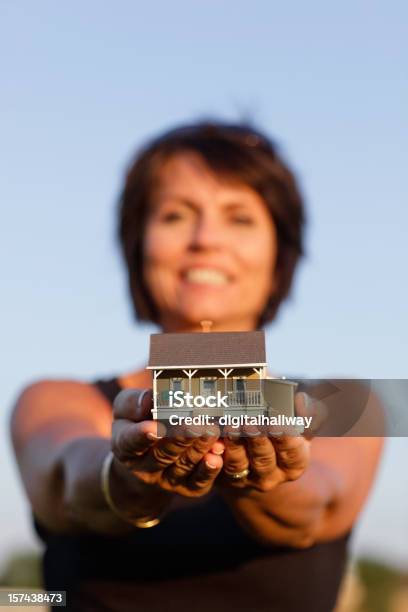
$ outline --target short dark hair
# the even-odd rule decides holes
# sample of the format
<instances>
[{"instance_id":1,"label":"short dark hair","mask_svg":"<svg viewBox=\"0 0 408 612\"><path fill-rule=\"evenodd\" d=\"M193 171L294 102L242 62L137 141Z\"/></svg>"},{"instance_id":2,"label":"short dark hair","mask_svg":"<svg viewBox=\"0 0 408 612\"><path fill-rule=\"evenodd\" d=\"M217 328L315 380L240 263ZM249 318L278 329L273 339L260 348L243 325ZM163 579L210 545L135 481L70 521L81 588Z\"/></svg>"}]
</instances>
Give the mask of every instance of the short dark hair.
<instances>
[{"instance_id":1,"label":"short dark hair","mask_svg":"<svg viewBox=\"0 0 408 612\"><path fill-rule=\"evenodd\" d=\"M305 222L304 204L294 174L278 153L276 144L252 126L244 123L233 124L210 120L197 122L171 130L150 141L136 156L130 166L119 202L119 237L121 247L127 267L129 286L135 314L138 320L159 322L159 314L144 280L143 267L143 236L153 191L158 179L160 169L169 158L179 153L192 152L200 155L213 173L238 180L255 190L263 199L272 217L277 230L278 248L276 268L274 272L276 280L275 289L268 300L258 322L260 326L274 319L281 303L289 294L298 260L304 254L303 243L303 230Z\"/></svg>"}]
</instances>

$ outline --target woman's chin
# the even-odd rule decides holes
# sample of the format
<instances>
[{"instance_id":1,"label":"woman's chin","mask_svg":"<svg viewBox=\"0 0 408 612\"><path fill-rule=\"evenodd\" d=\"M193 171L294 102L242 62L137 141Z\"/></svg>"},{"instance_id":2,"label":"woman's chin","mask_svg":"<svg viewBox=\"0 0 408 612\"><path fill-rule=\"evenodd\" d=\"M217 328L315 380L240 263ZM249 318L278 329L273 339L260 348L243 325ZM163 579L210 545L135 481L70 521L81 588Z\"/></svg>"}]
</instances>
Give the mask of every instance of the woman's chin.
<instances>
[{"instance_id":1,"label":"woman's chin","mask_svg":"<svg viewBox=\"0 0 408 612\"><path fill-rule=\"evenodd\" d=\"M208 303L185 304L181 305L179 312L182 318L190 325L200 328L200 322L204 320L209 320L213 322L213 327L216 328L220 326L226 325L233 320L237 318L237 313L232 312L230 307L226 309L226 305L231 306L225 303L221 304L217 304L213 302Z\"/></svg>"}]
</instances>

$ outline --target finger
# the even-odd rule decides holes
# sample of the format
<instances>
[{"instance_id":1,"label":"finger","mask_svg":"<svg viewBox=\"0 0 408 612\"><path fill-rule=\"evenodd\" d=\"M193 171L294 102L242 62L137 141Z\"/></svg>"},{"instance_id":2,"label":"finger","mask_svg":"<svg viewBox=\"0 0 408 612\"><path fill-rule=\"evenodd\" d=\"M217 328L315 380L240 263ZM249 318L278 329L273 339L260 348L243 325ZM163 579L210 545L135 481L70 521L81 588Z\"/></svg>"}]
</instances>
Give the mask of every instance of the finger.
<instances>
[{"instance_id":1,"label":"finger","mask_svg":"<svg viewBox=\"0 0 408 612\"><path fill-rule=\"evenodd\" d=\"M227 475L232 475L249 468L249 461L246 448L245 441L243 438L233 438L227 437L224 438L225 450L223 456L224 466L224 470Z\"/></svg>"},{"instance_id":2,"label":"finger","mask_svg":"<svg viewBox=\"0 0 408 612\"><path fill-rule=\"evenodd\" d=\"M175 484L185 479L195 470L197 466L208 453L213 454L211 451L213 444L212 438L202 437L201 438L194 440L191 445L187 448L183 454L179 456L177 460L165 470L165 475L171 484Z\"/></svg>"},{"instance_id":3,"label":"finger","mask_svg":"<svg viewBox=\"0 0 408 612\"><path fill-rule=\"evenodd\" d=\"M250 465L251 478L257 479L261 479L270 477L276 468L276 453L272 443L266 436L261 435L254 437L247 437L246 440L247 451Z\"/></svg>"},{"instance_id":4,"label":"finger","mask_svg":"<svg viewBox=\"0 0 408 612\"><path fill-rule=\"evenodd\" d=\"M137 457L148 451L159 440L165 436L166 432L165 426L161 423L153 421L144 421L137 423L124 419L115 419L112 425L112 450L117 458L123 462L131 462Z\"/></svg>"},{"instance_id":5,"label":"finger","mask_svg":"<svg viewBox=\"0 0 408 612\"><path fill-rule=\"evenodd\" d=\"M211 488L216 478L221 471L223 464L223 460L220 455L215 455L211 453L207 453L200 462L195 470L188 479L188 488L195 491L200 490L206 490Z\"/></svg>"},{"instance_id":6,"label":"finger","mask_svg":"<svg viewBox=\"0 0 408 612\"><path fill-rule=\"evenodd\" d=\"M200 425L188 425L184 424L180 424L174 425L168 428L168 437L179 437L181 436L197 438L202 437L212 438L213 441L218 439L220 435L220 428L216 424Z\"/></svg>"},{"instance_id":7,"label":"finger","mask_svg":"<svg viewBox=\"0 0 408 612\"><path fill-rule=\"evenodd\" d=\"M116 397L113 404L113 415L114 419L126 419L137 422L151 419L152 415L151 411L153 407L153 395L151 389L123 389Z\"/></svg>"},{"instance_id":8,"label":"finger","mask_svg":"<svg viewBox=\"0 0 408 612\"><path fill-rule=\"evenodd\" d=\"M164 438L156 443L143 458L141 469L152 472L162 471L177 461L181 455L183 455L187 448L192 445L195 440L193 437L188 437L184 435L180 435L172 438Z\"/></svg>"},{"instance_id":9,"label":"finger","mask_svg":"<svg viewBox=\"0 0 408 612\"><path fill-rule=\"evenodd\" d=\"M295 394L294 405L295 403L295 412L297 416L302 416L303 418L306 416L313 416L313 400L310 395L304 392L299 392Z\"/></svg>"},{"instance_id":10,"label":"finger","mask_svg":"<svg viewBox=\"0 0 408 612\"><path fill-rule=\"evenodd\" d=\"M152 447L150 451L146 456L146 461L143 466L146 470L153 471L158 471L163 470L170 465L176 462L189 446L193 444L196 438L187 433L193 431L184 425L179 425L173 432L172 437L166 437L157 444ZM206 426L204 436L200 436L208 441L209 449L220 433L220 429L216 426ZM177 431L177 435L173 434Z\"/></svg>"},{"instance_id":11,"label":"finger","mask_svg":"<svg viewBox=\"0 0 408 612\"><path fill-rule=\"evenodd\" d=\"M283 430L282 426L276 425L267 425L269 426L265 426L265 433L270 437L281 437L283 434Z\"/></svg>"},{"instance_id":12,"label":"finger","mask_svg":"<svg viewBox=\"0 0 408 612\"><path fill-rule=\"evenodd\" d=\"M242 436L251 437L249 438L257 437L261 435L261 428L259 428L253 425L243 425L241 429L242 435Z\"/></svg>"},{"instance_id":13,"label":"finger","mask_svg":"<svg viewBox=\"0 0 408 612\"><path fill-rule=\"evenodd\" d=\"M283 436L280 438L275 438L272 442L276 452L276 458L277 464L285 473L289 479L294 479L299 477L306 468L310 460L310 442L301 436L297 437L291 436Z\"/></svg>"},{"instance_id":14,"label":"finger","mask_svg":"<svg viewBox=\"0 0 408 612\"><path fill-rule=\"evenodd\" d=\"M184 427L184 429L186 437L190 437L197 438L207 435L205 431L204 426L200 425L189 425ZM171 434L174 430L176 432L178 431L174 428L178 426L173 426L171 430Z\"/></svg>"},{"instance_id":15,"label":"finger","mask_svg":"<svg viewBox=\"0 0 408 612\"><path fill-rule=\"evenodd\" d=\"M301 425L282 425L280 426L268 426L268 435L273 438L277 439L291 437L298 437L302 435L304 431L304 427Z\"/></svg>"},{"instance_id":16,"label":"finger","mask_svg":"<svg viewBox=\"0 0 408 612\"><path fill-rule=\"evenodd\" d=\"M240 427L234 427L231 425L227 425L223 427L223 429L222 433L224 440L225 438L232 439L237 439L241 437L241 432Z\"/></svg>"},{"instance_id":17,"label":"finger","mask_svg":"<svg viewBox=\"0 0 408 612\"><path fill-rule=\"evenodd\" d=\"M300 392L295 394L295 411L297 416L307 417L312 419L309 427L305 428L304 436L309 439L313 437L318 431L326 420L327 418L327 406L322 402L313 398L308 394L304 392Z\"/></svg>"},{"instance_id":18,"label":"finger","mask_svg":"<svg viewBox=\"0 0 408 612\"><path fill-rule=\"evenodd\" d=\"M216 440L218 441L214 442L212 447L211 448L211 452L214 454L218 455L222 455L223 454L225 449L225 445L223 441L221 440Z\"/></svg>"}]
</instances>

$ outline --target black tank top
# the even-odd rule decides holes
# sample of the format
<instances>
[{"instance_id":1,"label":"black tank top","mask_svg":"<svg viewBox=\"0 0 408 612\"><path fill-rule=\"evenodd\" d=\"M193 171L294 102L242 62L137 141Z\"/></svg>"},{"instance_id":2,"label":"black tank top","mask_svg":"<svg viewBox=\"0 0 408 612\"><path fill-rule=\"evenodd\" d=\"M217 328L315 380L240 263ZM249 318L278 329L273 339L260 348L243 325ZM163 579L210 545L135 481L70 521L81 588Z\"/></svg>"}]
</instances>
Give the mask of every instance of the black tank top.
<instances>
[{"instance_id":1,"label":"black tank top","mask_svg":"<svg viewBox=\"0 0 408 612\"><path fill-rule=\"evenodd\" d=\"M34 518L36 531L46 545L43 563L44 583L47 590L67 590L67 609L82 612L100 611L197 612L300 612L328 612L333 610L347 557L347 545L350 534L330 542L315 545L307 549L293 549L281 546L265 547L256 542L239 527L228 506L218 494L213 492L194 503L170 512L159 525L151 529L138 529L130 535L112 536L91 533L79 536L52 534ZM94 383L111 403L121 389L116 379Z\"/></svg>"}]
</instances>

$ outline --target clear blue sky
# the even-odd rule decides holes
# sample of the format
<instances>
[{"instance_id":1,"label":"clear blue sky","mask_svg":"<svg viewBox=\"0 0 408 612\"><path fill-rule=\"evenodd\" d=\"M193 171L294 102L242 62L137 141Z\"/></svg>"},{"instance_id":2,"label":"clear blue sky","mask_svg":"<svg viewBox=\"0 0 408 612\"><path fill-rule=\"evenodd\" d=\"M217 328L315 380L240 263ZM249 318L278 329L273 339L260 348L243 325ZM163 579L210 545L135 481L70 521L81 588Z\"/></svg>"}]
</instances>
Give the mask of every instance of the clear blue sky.
<instances>
[{"instance_id":1,"label":"clear blue sky","mask_svg":"<svg viewBox=\"0 0 408 612\"><path fill-rule=\"evenodd\" d=\"M10 455L6 433L7 416L16 393L27 381L46 376L94 377L126 370L142 364L147 354L148 327L135 327L131 317L123 272L114 239L115 201L129 156L146 137L182 121L209 115L232 119L249 116L276 138L296 169L308 202L307 261L301 266L293 298L268 333L268 362L277 371L316 376L328 374L408 378L407 200L408 12L405 2L306 2L284 3L272 1L188 2L31 2L0 2L1 113L0 258L2 289L0 334L2 350L0 400L3 427L1 455L4 510L2 514L3 554L17 543L32 542L27 514ZM378 484L360 528L359 549L408 561L408 499L401 499L401 484L395 475L408 457L406 440L390 443Z\"/></svg>"}]
</instances>

